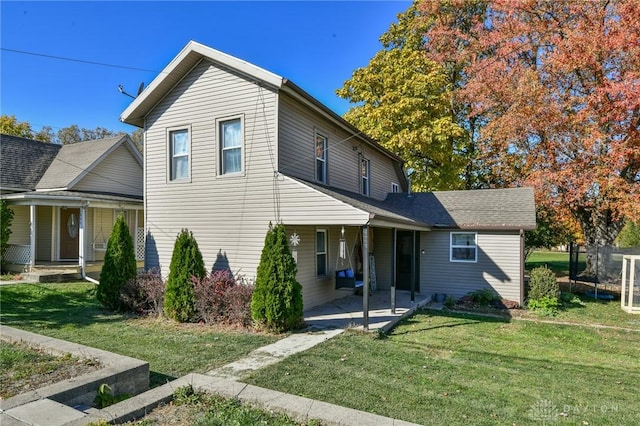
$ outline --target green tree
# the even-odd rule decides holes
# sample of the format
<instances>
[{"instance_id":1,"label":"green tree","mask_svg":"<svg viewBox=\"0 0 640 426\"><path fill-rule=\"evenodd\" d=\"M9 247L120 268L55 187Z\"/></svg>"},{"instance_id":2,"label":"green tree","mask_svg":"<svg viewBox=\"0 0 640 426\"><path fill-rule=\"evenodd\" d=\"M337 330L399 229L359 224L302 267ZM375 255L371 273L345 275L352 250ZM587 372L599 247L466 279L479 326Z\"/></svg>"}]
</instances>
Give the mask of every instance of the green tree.
<instances>
[{"instance_id":1,"label":"green tree","mask_svg":"<svg viewBox=\"0 0 640 426\"><path fill-rule=\"evenodd\" d=\"M11 227L14 215L14 211L9 207L7 201L3 199L4 200L0 200L0 267L4 267L5 261L5 252L7 248L9 239L12 232Z\"/></svg>"},{"instance_id":2,"label":"green tree","mask_svg":"<svg viewBox=\"0 0 640 426\"><path fill-rule=\"evenodd\" d=\"M640 246L640 224L630 221L626 221L625 225L618 236L616 240L620 247L633 247Z\"/></svg>"},{"instance_id":3,"label":"green tree","mask_svg":"<svg viewBox=\"0 0 640 426\"><path fill-rule=\"evenodd\" d=\"M412 184L414 190L443 190L475 187L473 159L475 155L474 147L466 116L457 110L452 100L452 92L455 82L456 74L426 57L424 33L428 23L414 4L405 12L398 15L398 22L393 24L380 38L383 48L370 61L366 67L355 70L352 76L336 94L356 105L345 114L344 118L405 160L407 168L413 169Z\"/></svg>"},{"instance_id":4,"label":"green tree","mask_svg":"<svg viewBox=\"0 0 640 426\"><path fill-rule=\"evenodd\" d=\"M111 234L108 241L99 283L96 290L96 295L99 302L108 309L117 310L121 309L120 291L127 281L136 277L137 271L133 242L126 221L122 215L119 215L115 223Z\"/></svg>"},{"instance_id":5,"label":"green tree","mask_svg":"<svg viewBox=\"0 0 640 426\"><path fill-rule=\"evenodd\" d=\"M251 303L251 311L253 320L271 330L280 331L290 330L299 327L303 321L302 287L296 279L297 267L289 248L284 225L280 224L274 226L270 223L259 263L254 290Z\"/></svg>"},{"instance_id":6,"label":"green tree","mask_svg":"<svg viewBox=\"0 0 640 426\"><path fill-rule=\"evenodd\" d=\"M0 133L45 142L54 142L53 133L50 126L44 126L39 132L34 132L31 125L28 121L18 121L15 115L6 115L4 114L0 116Z\"/></svg>"},{"instance_id":7,"label":"green tree","mask_svg":"<svg viewBox=\"0 0 640 426\"><path fill-rule=\"evenodd\" d=\"M554 216L554 212L542 206L538 206L536 210L536 230L525 231L525 258L528 258L532 251L538 248L545 248L550 249L563 244L568 244L574 237L570 231L571 227Z\"/></svg>"},{"instance_id":8,"label":"green tree","mask_svg":"<svg viewBox=\"0 0 640 426\"><path fill-rule=\"evenodd\" d=\"M196 241L192 233L184 228L177 237L173 250L169 274L166 285L164 304L164 308L165 314L170 318L182 322L186 322L192 320L196 312L194 289L192 278L203 279L206 273L203 258Z\"/></svg>"}]
</instances>

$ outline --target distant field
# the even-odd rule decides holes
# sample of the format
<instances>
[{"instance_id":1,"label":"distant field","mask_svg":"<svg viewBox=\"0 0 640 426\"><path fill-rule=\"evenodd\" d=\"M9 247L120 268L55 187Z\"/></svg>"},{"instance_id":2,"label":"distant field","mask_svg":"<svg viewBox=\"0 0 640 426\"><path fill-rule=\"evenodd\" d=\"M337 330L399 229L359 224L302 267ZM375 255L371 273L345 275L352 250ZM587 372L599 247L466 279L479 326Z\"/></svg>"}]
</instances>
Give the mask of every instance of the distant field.
<instances>
[{"instance_id":1,"label":"distant field","mask_svg":"<svg viewBox=\"0 0 640 426\"><path fill-rule=\"evenodd\" d=\"M526 262L525 266L526 272L540 266L546 266L554 272L558 276L569 276L569 252L545 251L534 251L529 257ZM584 270L585 266L585 262L584 255L582 253L579 260L579 271Z\"/></svg>"}]
</instances>

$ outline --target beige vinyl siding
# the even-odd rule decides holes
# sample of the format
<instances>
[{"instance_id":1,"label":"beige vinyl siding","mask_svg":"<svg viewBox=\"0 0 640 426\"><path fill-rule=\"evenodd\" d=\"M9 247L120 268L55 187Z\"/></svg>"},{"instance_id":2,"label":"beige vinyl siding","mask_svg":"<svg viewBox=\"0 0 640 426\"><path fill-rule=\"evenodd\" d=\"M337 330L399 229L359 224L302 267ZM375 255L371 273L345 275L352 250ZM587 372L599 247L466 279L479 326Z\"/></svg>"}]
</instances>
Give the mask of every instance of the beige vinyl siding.
<instances>
[{"instance_id":1,"label":"beige vinyl siding","mask_svg":"<svg viewBox=\"0 0 640 426\"><path fill-rule=\"evenodd\" d=\"M392 257L392 250L393 230L389 228L373 228L373 237L375 265L375 269L377 286L377 290L388 290L391 288L392 278L392 271L391 267Z\"/></svg>"},{"instance_id":2,"label":"beige vinyl siding","mask_svg":"<svg viewBox=\"0 0 640 426\"><path fill-rule=\"evenodd\" d=\"M421 250L425 250L425 255L421 255L420 276L421 292L428 295L436 293L443 293L458 298L478 289L486 288L491 289L506 299L520 301L520 237L518 232L499 232L477 231L477 263L450 262L449 254L450 236L450 231L433 231L426 233L422 233L420 238Z\"/></svg>"},{"instance_id":3,"label":"beige vinyl siding","mask_svg":"<svg viewBox=\"0 0 640 426\"><path fill-rule=\"evenodd\" d=\"M191 71L147 117L146 160L146 212L147 242L146 253L147 267L160 267L163 274L168 274L173 247L177 235L184 227L192 231L202 252L207 270L211 269L218 253L225 254L233 271L254 277L269 222L275 222L274 191L274 166L276 159L276 94L269 90L228 71L219 68L204 60ZM244 121L244 171L240 175L218 176L218 155L216 120L242 116ZM167 182L167 128L189 127L190 131L190 182Z\"/></svg>"},{"instance_id":4,"label":"beige vinyl siding","mask_svg":"<svg viewBox=\"0 0 640 426\"><path fill-rule=\"evenodd\" d=\"M114 210L107 208L92 208L87 216L91 221L92 226L88 227L91 233L91 238L88 242L88 251L92 256L95 261L103 261L106 250L106 245L113 229L114 219ZM104 250L94 250L94 244L101 246L104 245Z\"/></svg>"},{"instance_id":5,"label":"beige vinyl siding","mask_svg":"<svg viewBox=\"0 0 640 426\"><path fill-rule=\"evenodd\" d=\"M142 196L143 192L143 183L142 166L136 160L133 155L125 145L120 145L75 185L70 189L81 191L92 191Z\"/></svg>"},{"instance_id":6,"label":"beige vinyl siding","mask_svg":"<svg viewBox=\"0 0 640 426\"><path fill-rule=\"evenodd\" d=\"M52 261L52 254L51 250L52 246L53 216L53 207L49 206L38 206L36 212L36 232L37 236L36 247L36 260L47 261Z\"/></svg>"},{"instance_id":7,"label":"beige vinyl siding","mask_svg":"<svg viewBox=\"0 0 640 426\"><path fill-rule=\"evenodd\" d=\"M287 95L280 95L279 111L279 170L286 174L310 181L315 181L315 133L317 132L328 138L327 171L328 178L327 185L358 193L360 192L360 154L370 160L370 197L383 200L391 189L391 183L402 181L397 175L393 160L331 122L303 106Z\"/></svg>"},{"instance_id":8,"label":"beige vinyl siding","mask_svg":"<svg viewBox=\"0 0 640 426\"><path fill-rule=\"evenodd\" d=\"M30 245L30 207L28 206L14 205L9 207L13 210L14 214L11 226L11 234L8 243L10 244L25 245Z\"/></svg>"}]
</instances>

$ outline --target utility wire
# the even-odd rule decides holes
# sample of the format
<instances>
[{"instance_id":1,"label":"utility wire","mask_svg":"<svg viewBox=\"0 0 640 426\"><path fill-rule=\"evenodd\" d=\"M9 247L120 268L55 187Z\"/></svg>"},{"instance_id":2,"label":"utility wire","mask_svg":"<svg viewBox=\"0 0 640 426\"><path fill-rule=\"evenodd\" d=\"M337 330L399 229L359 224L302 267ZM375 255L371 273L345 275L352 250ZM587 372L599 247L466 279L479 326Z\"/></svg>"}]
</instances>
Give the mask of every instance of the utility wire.
<instances>
[{"instance_id":1,"label":"utility wire","mask_svg":"<svg viewBox=\"0 0 640 426\"><path fill-rule=\"evenodd\" d=\"M143 68L120 65L91 61L46 54L40 53L7 48L2 47L0 50L15 53L34 56L52 59L62 60L67 61L101 66L131 70L138 71L160 73L161 71Z\"/></svg>"}]
</instances>

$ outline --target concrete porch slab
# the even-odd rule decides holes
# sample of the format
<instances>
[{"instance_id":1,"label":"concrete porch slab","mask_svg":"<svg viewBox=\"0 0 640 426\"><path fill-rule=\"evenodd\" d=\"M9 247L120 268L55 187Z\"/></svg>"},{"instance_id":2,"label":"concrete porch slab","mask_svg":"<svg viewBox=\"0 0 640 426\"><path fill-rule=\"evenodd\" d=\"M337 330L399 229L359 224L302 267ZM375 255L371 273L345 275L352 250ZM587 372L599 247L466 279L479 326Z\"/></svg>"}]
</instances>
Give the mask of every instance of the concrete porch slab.
<instances>
[{"instance_id":1,"label":"concrete porch slab","mask_svg":"<svg viewBox=\"0 0 640 426\"><path fill-rule=\"evenodd\" d=\"M311 308L304 312L304 319L309 329L321 330L353 328L363 329L363 296L351 295ZM416 309L425 305L432 299L416 292L413 303L409 291L396 291L396 306L395 313L391 313L391 296L390 291L378 291L369 296L369 330L387 331L404 317L411 314Z\"/></svg>"}]
</instances>

